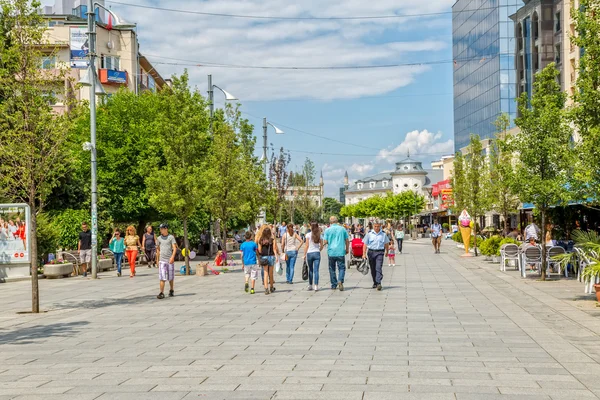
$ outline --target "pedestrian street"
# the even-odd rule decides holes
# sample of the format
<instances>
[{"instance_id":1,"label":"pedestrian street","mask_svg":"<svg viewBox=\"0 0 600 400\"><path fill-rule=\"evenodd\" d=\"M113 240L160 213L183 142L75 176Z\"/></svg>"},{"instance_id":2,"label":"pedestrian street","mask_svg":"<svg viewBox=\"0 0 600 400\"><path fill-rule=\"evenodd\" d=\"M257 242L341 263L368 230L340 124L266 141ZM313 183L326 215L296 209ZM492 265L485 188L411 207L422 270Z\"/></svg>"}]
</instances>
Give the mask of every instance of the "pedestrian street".
<instances>
[{"instance_id":1,"label":"pedestrian street","mask_svg":"<svg viewBox=\"0 0 600 400\"><path fill-rule=\"evenodd\" d=\"M591 296L583 296L583 288L577 281L539 282L533 279L522 280L516 271L500 272L497 265L484 262L482 257L464 259L451 241L443 241L440 254L435 254L429 240L406 241L403 254L396 255L396 267L384 266L383 291L373 290L371 277L352 269L347 272L344 292L329 290L326 255L320 267L322 284L318 292L309 291L301 278L301 258L293 285L282 283L286 276L276 276L276 291L267 297L260 289L253 295L244 292L244 278L238 265L233 271L215 276L175 276L175 298L156 299L158 284L157 269L139 268L136 278L117 277L114 271L99 274L100 279L74 278L40 281L42 315L18 314L30 308L30 283L26 281L0 284L0 399L103 399L311 399L377 400L392 399L476 400L493 399L596 399L600 394L600 315Z\"/></svg>"}]
</instances>

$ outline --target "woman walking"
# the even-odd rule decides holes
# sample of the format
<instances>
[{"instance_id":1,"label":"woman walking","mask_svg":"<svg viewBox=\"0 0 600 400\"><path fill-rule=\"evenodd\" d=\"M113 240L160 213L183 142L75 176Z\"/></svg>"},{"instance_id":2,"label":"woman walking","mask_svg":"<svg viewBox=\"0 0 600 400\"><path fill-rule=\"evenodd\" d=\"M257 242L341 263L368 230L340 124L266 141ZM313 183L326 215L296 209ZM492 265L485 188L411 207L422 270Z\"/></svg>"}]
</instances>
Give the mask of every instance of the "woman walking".
<instances>
[{"instance_id":1,"label":"woman walking","mask_svg":"<svg viewBox=\"0 0 600 400\"><path fill-rule=\"evenodd\" d=\"M144 250L148 266L148 268L152 268L152 266L156 267L156 236L153 231L153 227L149 225L146 229L146 232L143 237L142 242L142 247Z\"/></svg>"},{"instance_id":2,"label":"woman walking","mask_svg":"<svg viewBox=\"0 0 600 400\"><path fill-rule=\"evenodd\" d=\"M404 236L404 230L402 224L398 224L394 235L398 245L397 247L399 255L400 254L402 254L402 248Z\"/></svg>"},{"instance_id":3,"label":"woman walking","mask_svg":"<svg viewBox=\"0 0 600 400\"><path fill-rule=\"evenodd\" d=\"M137 235L134 227L130 225L127 228L127 234L124 239L125 245L127 246L126 250L126 254L130 267L130 278L132 278L136 275L135 266L139 247L141 247L139 236Z\"/></svg>"},{"instance_id":4,"label":"woman walking","mask_svg":"<svg viewBox=\"0 0 600 400\"><path fill-rule=\"evenodd\" d=\"M112 237L109 243L109 249L114 253L115 260L117 267L117 275L119 278L122 274L122 262L124 254L125 249L125 245L124 240L121 236L121 233L119 229L115 229Z\"/></svg>"},{"instance_id":5,"label":"woman walking","mask_svg":"<svg viewBox=\"0 0 600 400\"><path fill-rule=\"evenodd\" d=\"M286 263L286 280L288 284L292 284L293 282L295 267L299 247L302 245L302 240L299 236L294 230L294 225L290 223L286 226L287 230L281 239L282 251L285 255Z\"/></svg>"},{"instance_id":6,"label":"woman walking","mask_svg":"<svg viewBox=\"0 0 600 400\"><path fill-rule=\"evenodd\" d=\"M308 290L318 291L319 275L319 271L321 256L321 251L323 247L321 236L321 230L317 222L311 222L311 232L307 233L305 239L305 255L308 267L309 277L309 283Z\"/></svg>"},{"instance_id":7,"label":"woman walking","mask_svg":"<svg viewBox=\"0 0 600 400\"><path fill-rule=\"evenodd\" d=\"M267 295L275 291L274 282L274 265L279 252L276 241L270 228L265 228L262 232L258 244L258 251L260 258L260 264L263 268L264 272L264 280L265 294ZM270 290L269 287L269 282L270 284Z\"/></svg>"}]
</instances>

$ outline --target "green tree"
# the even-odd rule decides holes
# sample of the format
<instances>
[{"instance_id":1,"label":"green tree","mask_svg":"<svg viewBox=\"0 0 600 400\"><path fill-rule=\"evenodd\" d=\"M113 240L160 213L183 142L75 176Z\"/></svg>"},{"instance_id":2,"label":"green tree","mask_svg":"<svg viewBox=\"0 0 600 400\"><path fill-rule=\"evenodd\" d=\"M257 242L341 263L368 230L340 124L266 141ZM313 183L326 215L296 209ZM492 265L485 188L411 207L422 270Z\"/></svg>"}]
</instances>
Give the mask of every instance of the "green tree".
<instances>
[{"instance_id":1,"label":"green tree","mask_svg":"<svg viewBox=\"0 0 600 400\"><path fill-rule=\"evenodd\" d=\"M255 220L260 210L265 204L266 183L259 160L254 155L255 138L253 134L253 128L246 119L241 119L239 110L228 107L226 116L220 113L212 124L214 133L211 147L205 165L205 184L204 201L211 214L220 220L222 238L225 243L229 222L233 218L251 223Z\"/></svg>"},{"instance_id":2,"label":"green tree","mask_svg":"<svg viewBox=\"0 0 600 400\"><path fill-rule=\"evenodd\" d=\"M573 43L583 49L578 66L577 83L573 98L575 105L570 116L574 123L579 140L578 147L580 151L576 161L578 168L571 169L572 178L571 189L576 195L579 200L587 201L592 198L598 204L600 197L597 189L600 184L600 171L597 167L600 163L600 104L600 5L597 0L579 0L579 6L571 11L575 21L575 32L578 33L570 38Z\"/></svg>"},{"instance_id":3,"label":"green tree","mask_svg":"<svg viewBox=\"0 0 600 400\"><path fill-rule=\"evenodd\" d=\"M460 151L455 153L455 157L453 162L452 183L451 181L453 202L454 204L452 208L455 214L458 214L467 207L466 194L466 186L465 159Z\"/></svg>"},{"instance_id":4,"label":"green tree","mask_svg":"<svg viewBox=\"0 0 600 400\"><path fill-rule=\"evenodd\" d=\"M521 116L516 119L516 124L520 129L520 133L516 135L512 141L512 147L518 156L519 162L516 169L516 188L521 201L532 203L541 216L542 242L544 241L546 231L545 220L549 207L569 200L570 196L568 185L571 166L575 159L574 147L571 141L572 131L567 119L565 110L566 94L562 91L557 79L559 73L553 62L536 75L530 107L526 93L519 98L519 109ZM542 280L546 279L546 248L542 245Z\"/></svg>"},{"instance_id":5,"label":"green tree","mask_svg":"<svg viewBox=\"0 0 600 400\"><path fill-rule=\"evenodd\" d=\"M489 191L491 207L503 216L504 220L504 233L508 234L508 219L509 215L517 212L519 205L519 200L514 191L515 181L515 174L513 166L513 155L507 142L509 139L506 132L511 124L508 115L502 114L497 120L495 124L497 129L496 137L491 146L489 174L490 172L490 189Z\"/></svg>"},{"instance_id":6,"label":"green tree","mask_svg":"<svg viewBox=\"0 0 600 400\"><path fill-rule=\"evenodd\" d=\"M27 203L31 210L31 219L29 227L32 286L32 312L39 313L39 294L37 276L38 249L37 236L37 218L43 211L50 194L65 171L65 163L67 144L73 115L55 113L50 105L55 101L53 82L61 82L57 90L64 89L64 72L54 73L38 69L43 55L42 48L47 24L38 12L40 5L38 1L22 0L0 0L0 186L0 192L11 201Z\"/></svg>"},{"instance_id":7,"label":"green tree","mask_svg":"<svg viewBox=\"0 0 600 400\"><path fill-rule=\"evenodd\" d=\"M468 152L464 159L463 165L464 171L464 184L463 192L459 195L463 197L466 208L475 221L474 228L474 235L477 236L478 232L478 217L483 215L490 209L490 188L489 167L487 157L485 156L481 141L479 136L472 134L468 148ZM475 240L474 245L475 256L477 254L477 244Z\"/></svg>"},{"instance_id":8,"label":"green tree","mask_svg":"<svg viewBox=\"0 0 600 400\"><path fill-rule=\"evenodd\" d=\"M268 170L268 183L269 191L267 199L267 209L272 219L281 221L282 215L281 215L285 201L286 193L290 185L290 174L287 170L289 164L291 160L290 154L281 147L277 156L273 150Z\"/></svg>"},{"instance_id":9,"label":"green tree","mask_svg":"<svg viewBox=\"0 0 600 400\"><path fill-rule=\"evenodd\" d=\"M189 256L188 219L197 211L203 200L204 189L201 177L204 175L203 162L210 145L208 134L209 118L205 101L198 91L190 88L187 70L181 77L173 76L171 89L160 92L160 113L157 117L157 129L161 151L164 156L164 161L157 154L154 159L155 166L149 170L146 177L147 193L150 205L163 213L173 215L182 220L184 232L184 248L188 250L185 256L186 272L190 275Z\"/></svg>"},{"instance_id":10,"label":"green tree","mask_svg":"<svg viewBox=\"0 0 600 400\"><path fill-rule=\"evenodd\" d=\"M333 198L325 197L323 200L323 213L326 218L333 216L341 217L341 210L343 207L342 203Z\"/></svg>"}]
</instances>

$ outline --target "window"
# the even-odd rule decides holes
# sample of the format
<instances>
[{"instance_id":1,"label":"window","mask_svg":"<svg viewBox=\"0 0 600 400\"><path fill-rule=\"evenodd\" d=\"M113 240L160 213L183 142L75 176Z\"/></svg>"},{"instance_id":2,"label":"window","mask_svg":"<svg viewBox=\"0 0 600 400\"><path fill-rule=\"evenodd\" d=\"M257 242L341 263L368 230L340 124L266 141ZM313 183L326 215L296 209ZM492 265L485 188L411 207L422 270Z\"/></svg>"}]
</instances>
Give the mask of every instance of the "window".
<instances>
[{"instance_id":1,"label":"window","mask_svg":"<svg viewBox=\"0 0 600 400\"><path fill-rule=\"evenodd\" d=\"M555 32L559 32L561 29L561 13L560 11L555 14Z\"/></svg>"},{"instance_id":2,"label":"window","mask_svg":"<svg viewBox=\"0 0 600 400\"><path fill-rule=\"evenodd\" d=\"M388 187L388 181L384 181L383 180L382 185L384 188Z\"/></svg>"},{"instance_id":3,"label":"window","mask_svg":"<svg viewBox=\"0 0 600 400\"><path fill-rule=\"evenodd\" d=\"M120 70L120 58L116 56L109 56L103 55L101 59L101 68L106 69L116 70Z\"/></svg>"},{"instance_id":4,"label":"window","mask_svg":"<svg viewBox=\"0 0 600 400\"><path fill-rule=\"evenodd\" d=\"M372 190L375 186L375 182L370 182L369 185L369 186Z\"/></svg>"},{"instance_id":5,"label":"window","mask_svg":"<svg viewBox=\"0 0 600 400\"><path fill-rule=\"evenodd\" d=\"M414 188L418 188L419 186L419 184L418 183L414 183L413 186Z\"/></svg>"},{"instance_id":6,"label":"window","mask_svg":"<svg viewBox=\"0 0 600 400\"><path fill-rule=\"evenodd\" d=\"M363 188L363 184L362 183L358 183L357 186L358 189L362 189Z\"/></svg>"},{"instance_id":7,"label":"window","mask_svg":"<svg viewBox=\"0 0 600 400\"><path fill-rule=\"evenodd\" d=\"M556 64L560 64L561 62L561 44L559 43L560 44L556 44L555 49L555 60Z\"/></svg>"},{"instance_id":8,"label":"window","mask_svg":"<svg viewBox=\"0 0 600 400\"><path fill-rule=\"evenodd\" d=\"M56 60L54 56L43 56L41 60L41 69L51 69L55 68L56 64Z\"/></svg>"},{"instance_id":9,"label":"window","mask_svg":"<svg viewBox=\"0 0 600 400\"><path fill-rule=\"evenodd\" d=\"M404 188L408 188L409 185L406 183L402 186L404 186Z\"/></svg>"}]
</instances>

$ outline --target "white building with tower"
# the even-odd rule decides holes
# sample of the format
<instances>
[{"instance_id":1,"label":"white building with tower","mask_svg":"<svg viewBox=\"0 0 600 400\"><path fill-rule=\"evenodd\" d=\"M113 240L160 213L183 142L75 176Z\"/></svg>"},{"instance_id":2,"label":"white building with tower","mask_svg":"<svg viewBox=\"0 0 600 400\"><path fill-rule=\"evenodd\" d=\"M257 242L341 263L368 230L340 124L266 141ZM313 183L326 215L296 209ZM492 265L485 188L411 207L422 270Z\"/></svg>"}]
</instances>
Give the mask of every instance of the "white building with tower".
<instances>
[{"instance_id":1,"label":"white building with tower","mask_svg":"<svg viewBox=\"0 0 600 400\"><path fill-rule=\"evenodd\" d=\"M375 175L363 178L357 180L344 191L345 199L345 205L351 205L356 204L370 197L378 195L384 195L389 192L396 194L409 190L423 196L427 199L431 196L432 185L437 182L443 180L443 170L437 169L423 169L422 162L412 159L409 155L406 159L396 163L396 167L394 171L380 173Z\"/></svg>"}]
</instances>

